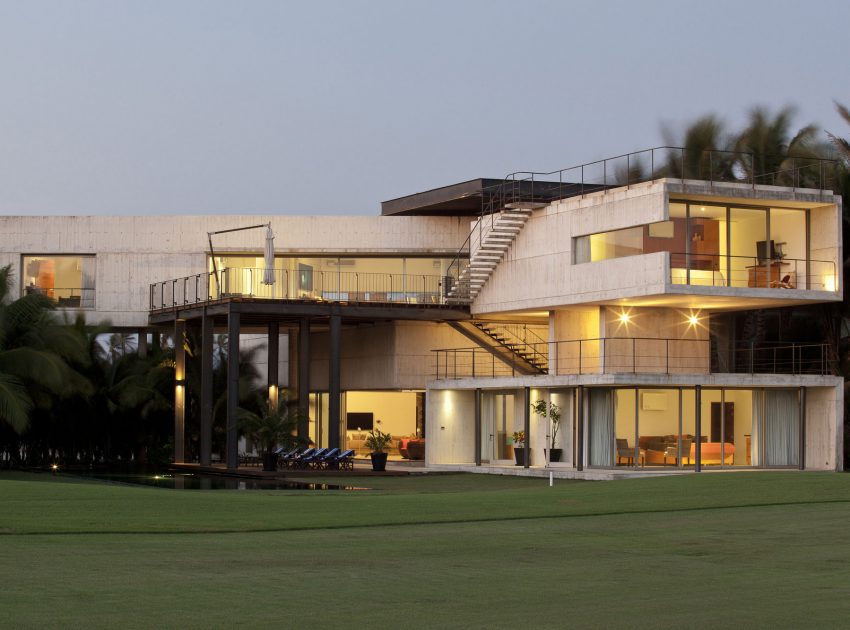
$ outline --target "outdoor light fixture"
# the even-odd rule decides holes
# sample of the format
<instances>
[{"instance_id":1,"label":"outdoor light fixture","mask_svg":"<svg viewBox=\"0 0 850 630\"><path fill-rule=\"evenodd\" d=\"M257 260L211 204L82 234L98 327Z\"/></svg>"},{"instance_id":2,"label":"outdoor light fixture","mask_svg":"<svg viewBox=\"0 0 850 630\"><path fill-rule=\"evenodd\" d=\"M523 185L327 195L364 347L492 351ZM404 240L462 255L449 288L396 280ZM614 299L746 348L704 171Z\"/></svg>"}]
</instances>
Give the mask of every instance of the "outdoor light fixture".
<instances>
[{"instance_id":1,"label":"outdoor light fixture","mask_svg":"<svg viewBox=\"0 0 850 630\"><path fill-rule=\"evenodd\" d=\"M695 326L699 323L699 319L696 315L692 314L688 317L689 326Z\"/></svg>"},{"instance_id":2,"label":"outdoor light fixture","mask_svg":"<svg viewBox=\"0 0 850 630\"><path fill-rule=\"evenodd\" d=\"M186 385L186 379L184 378L182 379L175 379L175 385L179 387L182 387Z\"/></svg>"},{"instance_id":3,"label":"outdoor light fixture","mask_svg":"<svg viewBox=\"0 0 850 630\"><path fill-rule=\"evenodd\" d=\"M625 312L621 312L619 315L619 321L623 324L628 324L630 321L630 317L629 313Z\"/></svg>"}]
</instances>

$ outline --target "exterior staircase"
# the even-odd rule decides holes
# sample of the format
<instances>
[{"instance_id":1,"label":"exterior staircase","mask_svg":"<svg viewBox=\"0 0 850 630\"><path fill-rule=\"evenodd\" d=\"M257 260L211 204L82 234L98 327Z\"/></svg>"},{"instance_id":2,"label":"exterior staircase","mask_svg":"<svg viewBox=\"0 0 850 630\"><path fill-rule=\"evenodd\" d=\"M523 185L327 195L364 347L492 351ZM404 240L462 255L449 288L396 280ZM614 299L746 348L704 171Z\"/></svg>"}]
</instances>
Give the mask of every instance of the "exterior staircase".
<instances>
[{"instance_id":1,"label":"exterior staircase","mask_svg":"<svg viewBox=\"0 0 850 630\"><path fill-rule=\"evenodd\" d=\"M548 342L543 336L543 327L536 328L525 324L508 324L470 320L468 321L448 322L453 328L520 374L527 375L548 374Z\"/></svg>"},{"instance_id":2,"label":"exterior staircase","mask_svg":"<svg viewBox=\"0 0 850 630\"><path fill-rule=\"evenodd\" d=\"M457 304L469 304L476 298L530 217L532 210L528 208L507 208L499 212L483 216L477 221L469 236L469 263L460 269L446 294L447 302Z\"/></svg>"}]
</instances>

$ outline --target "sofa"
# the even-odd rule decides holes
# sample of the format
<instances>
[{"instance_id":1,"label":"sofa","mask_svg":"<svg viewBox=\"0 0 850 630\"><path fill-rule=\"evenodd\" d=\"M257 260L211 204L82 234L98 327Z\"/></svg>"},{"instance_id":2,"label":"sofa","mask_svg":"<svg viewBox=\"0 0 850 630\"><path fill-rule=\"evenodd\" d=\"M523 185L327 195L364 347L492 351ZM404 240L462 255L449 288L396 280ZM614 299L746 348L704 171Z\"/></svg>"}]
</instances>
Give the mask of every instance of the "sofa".
<instances>
[{"instance_id":1,"label":"sofa","mask_svg":"<svg viewBox=\"0 0 850 630\"><path fill-rule=\"evenodd\" d=\"M356 456L365 456L369 455L370 451L365 444L370 432L366 431L346 431L346 447L355 451ZM402 442L406 445L409 440L415 440L416 436L410 435L393 435L391 441L385 450L390 457L408 457L405 453L401 452L400 447Z\"/></svg>"},{"instance_id":2,"label":"sofa","mask_svg":"<svg viewBox=\"0 0 850 630\"><path fill-rule=\"evenodd\" d=\"M719 465L721 457L721 442L703 442L701 445L701 465ZM723 444L724 459L723 463L729 465L734 464L734 455L736 451L734 444L728 443ZM690 457L691 461L695 461L696 453L695 454L696 444L691 444Z\"/></svg>"},{"instance_id":3,"label":"sofa","mask_svg":"<svg viewBox=\"0 0 850 630\"><path fill-rule=\"evenodd\" d=\"M678 448L677 441L678 436L674 434L668 435L656 436L639 436L639 447L644 454L644 465L677 465ZM691 463L693 459L688 459L694 436L689 434L684 434L681 436L682 442L681 451L686 463Z\"/></svg>"}]
</instances>

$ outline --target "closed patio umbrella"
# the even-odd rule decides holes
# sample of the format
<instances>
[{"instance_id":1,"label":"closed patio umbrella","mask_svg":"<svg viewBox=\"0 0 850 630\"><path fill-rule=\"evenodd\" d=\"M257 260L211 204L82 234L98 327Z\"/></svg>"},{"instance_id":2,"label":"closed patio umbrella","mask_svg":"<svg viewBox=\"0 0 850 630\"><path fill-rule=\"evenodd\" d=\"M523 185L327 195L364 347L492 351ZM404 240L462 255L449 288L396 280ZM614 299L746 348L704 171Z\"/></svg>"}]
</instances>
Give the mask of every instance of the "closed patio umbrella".
<instances>
[{"instance_id":1,"label":"closed patio umbrella","mask_svg":"<svg viewBox=\"0 0 850 630\"><path fill-rule=\"evenodd\" d=\"M265 267L263 277L263 284L272 285L275 283L274 263L274 234L269 223L267 227L264 255L264 263Z\"/></svg>"}]
</instances>

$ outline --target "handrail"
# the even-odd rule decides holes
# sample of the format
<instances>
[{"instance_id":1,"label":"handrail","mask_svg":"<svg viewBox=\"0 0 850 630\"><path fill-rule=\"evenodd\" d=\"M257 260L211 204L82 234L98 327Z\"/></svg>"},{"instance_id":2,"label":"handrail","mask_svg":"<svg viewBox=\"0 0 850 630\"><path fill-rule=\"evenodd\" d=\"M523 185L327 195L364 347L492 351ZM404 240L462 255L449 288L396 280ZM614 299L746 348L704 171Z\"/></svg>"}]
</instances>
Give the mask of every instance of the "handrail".
<instances>
[{"instance_id":1,"label":"handrail","mask_svg":"<svg viewBox=\"0 0 850 630\"><path fill-rule=\"evenodd\" d=\"M749 344L732 349L732 362L725 370L716 369L711 339L689 339L650 337L606 337L602 338L561 340L546 343L549 353L547 375L573 375L619 373L692 374L731 373L807 374L824 375L832 373L829 345L807 342L779 342L775 345ZM434 349L436 360L436 379L453 379L473 377L495 378L522 374L516 362L499 357L485 346Z\"/></svg>"},{"instance_id":2,"label":"handrail","mask_svg":"<svg viewBox=\"0 0 850 630\"><path fill-rule=\"evenodd\" d=\"M363 302L444 305L446 301L442 277L429 275L290 269L272 269L274 283L265 284L266 270L261 268L233 267L150 284L149 305L151 311L198 304L236 296L278 300L298 300L336 302Z\"/></svg>"}]
</instances>

